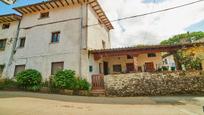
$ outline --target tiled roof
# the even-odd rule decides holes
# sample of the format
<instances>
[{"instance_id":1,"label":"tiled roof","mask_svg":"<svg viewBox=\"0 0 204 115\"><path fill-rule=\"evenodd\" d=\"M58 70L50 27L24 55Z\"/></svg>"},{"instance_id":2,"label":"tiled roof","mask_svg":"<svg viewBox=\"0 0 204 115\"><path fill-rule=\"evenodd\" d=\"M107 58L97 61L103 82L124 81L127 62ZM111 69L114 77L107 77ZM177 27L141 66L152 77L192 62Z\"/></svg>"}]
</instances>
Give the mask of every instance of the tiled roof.
<instances>
[{"instance_id":1,"label":"tiled roof","mask_svg":"<svg viewBox=\"0 0 204 115\"><path fill-rule=\"evenodd\" d=\"M86 3L90 4L90 5L93 9L101 21L109 30L113 29L113 27L111 23L107 17L105 13L101 7L97 0L50 0L48 1L44 1L39 3L23 6L12 8L14 9L20 13L23 14L27 14L37 12L53 9L61 7L65 7L68 6L68 7L72 6Z\"/></svg>"},{"instance_id":2,"label":"tiled roof","mask_svg":"<svg viewBox=\"0 0 204 115\"><path fill-rule=\"evenodd\" d=\"M183 44L167 45L143 45L130 47L114 48L107 49L103 49L89 50L91 53L106 53L125 51L135 51L146 50L159 49L163 50L161 49L168 49L166 50L173 48L171 49L176 49L176 48L178 49L187 47L191 47L197 45L204 45L204 42L200 42L196 43L191 43Z\"/></svg>"},{"instance_id":3,"label":"tiled roof","mask_svg":"<svg viewBox=\"0 0 204 115\"><path fill-rule=\"evenodd\" d=\"M21 16L20 16L16 14L6 14L4 15L0 15L0 23L10 22L17 21L21 19Z\"/></svg>"}]
</instances>

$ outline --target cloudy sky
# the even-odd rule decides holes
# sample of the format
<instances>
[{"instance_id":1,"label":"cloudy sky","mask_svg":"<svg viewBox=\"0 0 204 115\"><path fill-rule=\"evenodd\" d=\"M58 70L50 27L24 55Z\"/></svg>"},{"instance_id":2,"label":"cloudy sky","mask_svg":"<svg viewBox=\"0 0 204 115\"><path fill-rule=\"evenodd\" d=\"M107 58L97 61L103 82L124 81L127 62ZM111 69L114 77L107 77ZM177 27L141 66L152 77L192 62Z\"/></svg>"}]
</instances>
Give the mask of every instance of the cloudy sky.
<instances>
[{"instance_id":1,"label":"cloudy sky","mask_svg":"<svg viewBox=\"0 0 204 115\"><path fill-rule=\"evenodd\" d=\"M157 44L161 41L170 37L176 34L183 33L189 31L204 31L204 1L199 3L165 12L155 14L136 18L112 23L115 29L111 31L112 47L119 47L130 46L140 44ZM168 8L188 3L193 2L198 0L99 0L99 1L107 15L110 20L114 20L120 18L146 13L154 11ZM14 12L11 8L17 6L34 3L38 2L43 0L17 0L17 3L9 6L2 3L0 3L0 14L4 14Z\"/></svg>"}]
</instances>

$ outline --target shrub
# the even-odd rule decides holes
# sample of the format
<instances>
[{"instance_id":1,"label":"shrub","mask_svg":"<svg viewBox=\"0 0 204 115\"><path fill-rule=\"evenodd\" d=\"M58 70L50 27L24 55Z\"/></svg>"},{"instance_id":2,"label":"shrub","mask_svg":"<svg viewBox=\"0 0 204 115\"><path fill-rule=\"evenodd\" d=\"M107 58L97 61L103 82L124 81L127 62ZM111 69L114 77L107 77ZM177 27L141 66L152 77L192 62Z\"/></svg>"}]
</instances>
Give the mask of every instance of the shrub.
<instances>
[{"instance_id":1,"label":"shrub","mask_svg":"<svg viewBox=\"0 0 204 115\"><path fill-rule=\"evenodd\" d=\"M90 89L90 85L88 81L86 79L82 79L78 78L76 81L75 89L78 90L89 90Z\"/></svg>"},{"instance_id":2,"label":"shrub","mask_svg":"<svg viewBox=\"0 0 204 115\"><path fill-rule=\"evenodd\" d=\"M162 66L162 70L164 71L168 71L168 67L164 66Z\"/></svg>"},{"instance_id":3,"label":"shrub","mask_svg":"<svg viewBox=\"0 0 204 115\"><path fill-rule=\"evenodd\" d=\"M71 70L61 70L57 72L54 76L52 80L54 86L58 88L67 89L73 89L75 88L76 80L75 75L75 71Z\"/></svg>"},{"instance_id":4,"label":"shrub","mask_svg":"<svg viewBox=\"0 0 204 115\"><path fill-rule=\"evenodd\" d=\"M0 89L3 90L11 90L19 88L18 87L16 81L15 81L11 79L2 79L0 82Z\"/></svg>"},{"instance_id":5,"label":"shrub","mask_svg":"<svg viewBox=\"0 0 204 115\"><path fill-rule=\"evenodd\" d=\"M28 90L35 91L39 90L41 85L42 79L41 73L36 70L31 69L27 69L29 70L26 70L22 72L18 73L16 78L18 85L22 88L24 88Z\"/></svg>"}]
</instances>

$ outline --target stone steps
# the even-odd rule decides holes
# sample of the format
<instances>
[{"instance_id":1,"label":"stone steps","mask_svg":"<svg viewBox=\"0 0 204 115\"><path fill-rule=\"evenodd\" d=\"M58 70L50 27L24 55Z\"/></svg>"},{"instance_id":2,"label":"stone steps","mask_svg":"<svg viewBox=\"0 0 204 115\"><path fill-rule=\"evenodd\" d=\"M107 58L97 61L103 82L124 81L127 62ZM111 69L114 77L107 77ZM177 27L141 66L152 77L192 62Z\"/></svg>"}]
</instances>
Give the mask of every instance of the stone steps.
<instances>
[{"instance_id":1,"label":"stone steps","mask_svg":"<svg viewBox=\"0 0 204 115\"><path fill-rule=\"evenodd\" d=\"M105 90L106 89L95 89L90 92L91 94L91 96L105 96L106 95Z\"/></svg>"}]
</instances>

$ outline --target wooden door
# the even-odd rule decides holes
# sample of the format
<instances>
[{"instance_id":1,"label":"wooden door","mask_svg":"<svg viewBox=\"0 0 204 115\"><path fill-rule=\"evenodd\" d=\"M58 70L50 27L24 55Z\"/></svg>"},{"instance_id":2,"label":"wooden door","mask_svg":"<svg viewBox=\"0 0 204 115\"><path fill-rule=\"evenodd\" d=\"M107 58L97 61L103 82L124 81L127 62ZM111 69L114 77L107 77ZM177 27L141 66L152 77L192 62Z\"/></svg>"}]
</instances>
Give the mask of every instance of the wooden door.
<instances>
[{"instance_id":1,"label":"wooden door","mask_svg":"<svg viewBox=\"0 0 204 115\"><path fill-rule=\"evenodd\" d=\"M154 64L153 62L147 62L149 63L145 63L145 71L147 72L151 72L155 71Z\"/></svg>"},{"instance_id":2,"label":"wooden door","mask_svg":"<svg viewBox=\"0 0 204 115\"><path fill-rule=\"evenodd\" d=\"M134 63L127 63L126 66L126 71L127 73L134 72L135 68L134 67Z\"/></svg>"},{"instance_id":3,"label":"wooden door","mask_svg":"<svg viewBox=\"0 0 204 115\"><path fill-rule=\"evenodd\" d=\"M103 62L103 67L104 75L108 75L108 62Z\"/></svg>"},{"instance_id":4,"label":"wooden door","mask_svg":"<svg viewBox=\"0 0 204 115\"><path fill-rule=\"evenodd\" d=\"M100 89L104 89L104 75L102 74L98 74L96 75L92 75L92 89L95 90Z\"/></svg>"}]
</instances>

